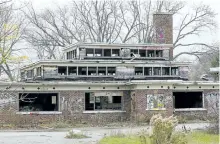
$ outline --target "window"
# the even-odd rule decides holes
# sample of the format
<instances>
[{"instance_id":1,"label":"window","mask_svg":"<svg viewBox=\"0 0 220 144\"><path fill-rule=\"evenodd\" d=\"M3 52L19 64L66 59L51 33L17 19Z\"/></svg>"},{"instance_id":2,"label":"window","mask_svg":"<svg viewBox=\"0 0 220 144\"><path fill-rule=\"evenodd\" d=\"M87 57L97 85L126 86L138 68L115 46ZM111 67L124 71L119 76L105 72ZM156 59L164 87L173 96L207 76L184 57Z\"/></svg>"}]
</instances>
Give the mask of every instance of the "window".
<instances>
[{"instance_id":1,"label":"window","mask_svg":"<svg viewBox=\"0 0 220 144\"><path fill-rule=\"evenodd\" d=\"M162 75L170 75L170 67L162 67Z\"/></svg>"},{"instance_id":2,"label":"window","mask_svg":"<svg viewBox=\"0 0 220 144\"><path fill-rule=\"evenodd\" d=\"M78 67L78 75L87 75L87 67Z\"/></svg>"},{"instance_id":3,"label":"window","mask_svg":"<svg viewBox=\"0 0 220 144\"><path fill-rule=\"evenodd\" d=\"M101 58L102 54L102 49L95 49L95 56L99 56L98 57L100 56Z\"/></svg>"},{"instance_id":4,"label":"window","mask_svg":"<svg viewBox=\"0 0 220 144\"><path fill-rule=\"evenodd\" d=\"M153 75L152 74L152 67L144 67L144 75L149 76Z\"/></svg>"},{"instance_id":5,"label":"window","mask_svg":"<svg viewBox=\"0 0 220 144\"><path fill-rule=\"evenodd\" d=\"M153 69L154 75L161 75L161 67L154 67Z\"/></svg>"},{"instance_id":6,"label":"window","mask_svg":"<svg viewBox=\"0 0 220 144\"><path fill-rule=\"evenodd\" d=\"M135 75L143 75L143 67L135 67Z\"/></svg>"},{"instance_id":7,"label":"window","mask_svg":"<svg viewBox=\"0 0 220 144\"><path fill-rule=\"evenodd\" d=\"M88 67L88 75L96 75L97 71L97 67Z\"/></svg>"},{"instance_id":8,"label":"window","mask_svg":"<svg viewBox=\"0 0 220 144\"><path fill-rule=\"evenodd\" d=\"M94 52L93 54L94 50L95 49L86 49L86 56L93 57L93 56Z\"/></svg>"},{"instance_id":9,"label":"window","mask_svg":"<svg viewBox=\"0 0 220 144\"><path fill-rule=\"evenodd\" d=\"M171 75L178 75L178 67L171 67Z\"/></svg>"},{"instance_id":10,"label":"window","mask_svg":"<svg viewBox=\"0 0 220 144\"><path fill-rule=\"evenodd\" d=\"M164 109L165 107L165 98L163 94L158 94L150 95L151 94L147 95L147 109L150 110L155 110Z\"/></svg>"},{"instance_id":11,"label":"window","mask_svg":"<svg viewBox=\"0 0 220 144\"><path fill-rule=\"evenodd\" d=\"M41 76L41 67L37 67L37 76Z\"/></svg>"},{"instance_id":12,"label":"window","mask_svg":"<svg viewBox=\"0 0 220 144\"><path fill-rule=\"evenodd\" d=\"M203 93L201 92L173 92L174 101L175 105L174 103L176 109L181 108L203 108Z\"/></svg>"},{"instance_id":13,"label":"window","mask_svg":"<svg viewBox=\"0 0 220 144\"><path fill-rule=\"evenodd\" d=\"M155 57L154 54L154 50L148 50L148 55L146 56L151 57Z\"/></svg>"},{"instance_id":14,"label":"window","mask_svg":"<svg viewBox=\"0 0 220 144\"><path fill-rule=\"evenodd\" d=\"M146 57L146 50L139 50L140 57Z\"/></svg>"},{"instance_id":15,"label":"window","mask_svg":"<svg viewBox=\"0 0 220 144\"><path fill-rule=\"evenodd\" d=\"M85 93L85 110L121 110L122 108L122 103L121 105L122 99L121 101L122 97L120 96L94 96L94 93Z\"/></svg>"},{"instance_id":16,"label":"window","mask_svg":"<svg viewBox=\"0 0 220 144\"><path fill-rule=\"evenodd\" d=\"M114 57L120 56L120 50L118 49L112 49L112 55L113 57L116 56Z\"/></svg>"},{"instance_id":17,"label":"window","mask_svg":"<svg viewBox=\"0 0 220 144\"><path fill-rule=\"evenodd\" d=\"M77 67L68 67L68 75L77 75Z\"/></svg>"},{"instance_id":18,"label":"window","mask_svg":"<svg viewBox=\"0 0 220 144\"><path fill-rule=\"evenodd\" d=\"M163 51L161 50L156 50L156 57L163 57Z\"/></svg>"},{"instance_id":19,"label":"window","mask_svg":"<svg viewBox=\"0 0 220 144\"><path fill-rule=\"evenodd\" d=\"M138 54L138 49L131 49L130 52L134 54Z\"/></svg>"},{"instance_id":20,"label":"window","mask_svg":"<svg viewBox=\"0 0 220 144\"><path fill-rule=\"evenodd\" d=\"M111 57L111 49L104 49L104 56L109 57Z\"/></svg>"},{"instance_id":21,"label":"window","mask_svg":"<svg viewBox=\"0 0 220 144\"><path fill-rule=\"evenodd\" d=\"M107 75L115 75L116 71L116 68L114 67L107 67Z\"/></svg>"},{"instance_id":22,"label":"window","mask_svg":"<svg viewBox=\"0 0 220 144\"><path fill-rule=\"evenodd\" d=\"M24 80L25 78L25 72L21 72L21 79Z\"/></svg>"},{"instance_id":23,"label":"window","mask_svg":"<svg viewBox=\"0 0 220 144\"><path fill-rule=\"evenodd\" d=\"M63 75L67 75L67 67L58 67L58 74Z\"/></svg>"},{"instance_id":24,"label":"window","mask_svg":"<svg viewBox=\"0 0 220 144\"><path fill-rule=\"evenodd\" d=\"M106 67L98 67L98 75L106 75Z\"/></svg>"},{"instance_id":25,"label":"window","mask_svg":"<svg viewBox=\"0 0 220 144\"><path fill-rule=\"evenodd\" d=\"M28 70L27 73L27 78L33 78L34 73L33 72L35 71L31 70Z\"/></svg>"},{"instance_id":26,"label":"window","mask_svg":"<svg viewBox=\"0 0 220 144\"><path fill-rule=\"evenodd\" d=\"M19 111L58 111L58 94L56 93L19 93Z\"/></svg>"}]
</instances>

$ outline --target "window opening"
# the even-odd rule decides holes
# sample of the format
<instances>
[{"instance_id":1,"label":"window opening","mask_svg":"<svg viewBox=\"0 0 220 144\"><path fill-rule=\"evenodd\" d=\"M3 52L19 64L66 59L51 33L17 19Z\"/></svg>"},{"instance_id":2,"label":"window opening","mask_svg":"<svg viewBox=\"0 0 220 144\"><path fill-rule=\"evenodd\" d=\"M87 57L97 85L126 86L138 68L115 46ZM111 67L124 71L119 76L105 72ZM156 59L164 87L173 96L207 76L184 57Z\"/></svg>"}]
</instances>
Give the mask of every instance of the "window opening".
<instances>
[{"instance_id":1,"label":"window opening","mask_svg":"<svg viewBox=\"0 0 220 144\"><path fill-rule=\"evenodd\" d=\"M135 67L135 75L143 75L143 67Z\"/></svg>"},{"instance_id":2,"label":"window opening","mask_svg":"<svg viewBox=\"0 0 220 144\"><path fill-rule=\"evenodd\" d=\"M77 75L77 67L68 67L68 75Z\"/></svg>"},{"instance_id":3,"label":"window opening","mask_svg":"<svg viewBox=\"0 0 220 144\"><path fill-rule=\"evenodd\" d=\"M98 67L98 75L106 75L106 67Z\"/></svg>"},{"instance_id":4,"label":"window opening","mask_svg":"<svg viewBox=\"0 0 220 144\"><path fill-rule=\"evenodd\" d=\"M66 75L67 73L67 67L60 67L59 65L58 70L58 74L61 75Z\"/></svg>"},{"instance_id":5,"label":"window opening","mask_svg":"<svg viewBox=\"0 0 220 144\"><path fill-rule=\"evenodd\" d=\"M87 67L78 67L78 75L87 75Z\"/></svg>"}]
</instances>

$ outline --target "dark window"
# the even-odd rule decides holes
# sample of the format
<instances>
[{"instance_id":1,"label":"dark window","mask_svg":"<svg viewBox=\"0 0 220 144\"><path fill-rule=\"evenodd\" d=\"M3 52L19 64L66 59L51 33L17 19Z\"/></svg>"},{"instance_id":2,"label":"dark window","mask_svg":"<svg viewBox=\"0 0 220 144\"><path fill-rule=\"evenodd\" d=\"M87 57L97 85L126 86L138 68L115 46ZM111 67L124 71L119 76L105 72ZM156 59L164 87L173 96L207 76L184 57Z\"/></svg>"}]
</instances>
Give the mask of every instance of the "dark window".
<instances>
[{"instance_id":1,"label":"dark window","mask_svg":"<svg viewBox=\"0 0 220 144\"><path fill-rule=\"evenodd\" d=\"M162 75L170 75L170 67L162 67Z\"/></svg>"},{"instance_id":2,"label":"dark window","mask_svg":"<svg viewBox=\"0 0 220 144\"><path fill-rule=\"evenodd\" d=\"M144 67L144 75L149 76L153 75L152 74L152 67Z\"/></svg>"},{"instance_id":3,"label":"dark window","mask_svg":"<svg viewBox=\"0 0 220 144\"><path fill-rule=\"evenodd\" d=\"M106 67L98 67L98 75L106 75Z\"/></svg>"},{"instance_id":4,"label":"dark window","mask_svg":"<svg viewBox=\"0 0 220 144\"><path fill-rule=\"evenodd\" d=\"M86 56L90 56L93 57L94 53L93 54L94 49L86 49Z\"/></svg>"},{"instance_id":5,"label":"dark window","mask_svg":"<svg viewBox=\"0 0 220 144\"><path fill-rule=\"evenodd\" d=\"M78 67L78 75L87 75L87 67Z\"/></svg>"},{"instance_id":6,"label":"dark window","mask_svg":"<svg viewBox=\"0 0 220 144\"><path fill-rule=\"evenodd\" d=\"M68 75L76 75L77 73L77 67L68 67Z\"/></svg>"},{"instance_id":7,"label":"dark window","mask_svg":"<svg viewBox=\"0 0 220 144\"><path fill-rule=\"evenodd\" d=\"M67 67L58 67L58 74L63 75L67 75Z\"/></svg>"},{"instance_id":8,"label":"dark window","mask_svg":"<svg viewBox=\"0 0 220 144\"><path fill-rule=\"evenodd\" d=\"M138 49L131 49L130 52L134 54L138 54Z\"/></svg>"},{"instance_id":9,"label":"dark window","mask_svg":"<svg viewBox=\"0 0 220 144\"><path fill-rule=\"evenodd\" d=\"M107 75L115 75L116 71L116 68L114 67L107 67Z\"/></svg>"},{"instance_id":10,"label":"dark window","mask_svg":"<svg viewBox=\"0 0 220 144\"><path fill-rule=\"evenodd\" d=\"M120 50L118 49L112 49L112 56L120 56Z\"/></svg>"},{"instance_id":11,"label":"dark window","mask_svg":"<svg viewBox=\"0 0 220 144\"><path fill-rule=\"evenodd\" d=\"M104 56L109 57L111 57L111 49L104 49Z\"/></svg>"},{"instance_id":12,"label":"dark window","mask_svg":"<svg viewBox=\"0 0 220 144\"><path fill-rule=\"evenodd\" d=\"M148 55L146 56L151 57L155 57L154 52L154 50L148 50Z\"/></svg>"},{"instance_id":13,"label":"dark window","mask_svg":"<svg viewBox=\"0 0 220 144\"><path fill-rule=\"evenodd\" d=\"M203 106L203 96L202 92L173 92L175 107L176 109L181 108L202 108Z\"/></svg>"},{"instance_id":14,"label":"dark window","mask_svg":"<svg viewBox=\"0 0 220 144\"><path fill-rule=\"evenodd\" d=\"M37 76L41 76L41 67L37 67Z\"/></svg>"},{"instance_id":15,"label":"dark window","mask_svg":"<svg viewBox=\"0 0 220 144\"><path fill-rule=\"evenodd\" d=\"M91 95L91 93L85 93L85 110L94 110L94 96Z\"/></svg>"},{"instance_id":16,"label":"dark window","mask_svg":"<svg viewBox=\"0 0 220 144\"><path fill-rule=\"evenodd\" d=\"M143 75L143 67L135 67L135 75Z\"/></svg>"},{"instance_id":17,"label":"dark window","mask_svg":"<svg viewBox=\"0 0 220 144\"><path fill-rule=\"evenodd\" d=\"M102 56L102 49L95 49L95 56Z\"/></svg>"},{"instance_id":18,"label":"dark window","mask_svg":"<svg viewBox=\"0 0 220 144\"><path fill-rule=\"evenodd\" d=\"M178 67L171 67L171 75L178 75Z\"/></svg>"},{"instance_id":19,"label":"dark window","mask_svg":"<svg viewBox=\"0 0 220 144\"><path fill-rule=\"evenodd\" d=\"M97 71L96 73L97 67L88 67L88 75L96 75Z\"/></svg>"},{"instance_id":20,"label":"dark window","mask_svg":"<svg viewBox=\"0 0 220 144\"><path fill-rule=\"evenodd\" d=\"M58 94L56 93L19 93L19 111L58 111Z\"/></svg>"},{"instance_id":21,"label":"dark window","mask_svg":"<svg viewBox=\"0 0 220 144\"><path fill-rule=\"evenodd\" d=\"M119 96L113 96L113 103L121 103L121 98L123 97Z\"/></svg>"},{"instance_id":22,"label":"dark window","mask_svg":"<svg viewBox=\"0 0 220 144\"><path fill-rule=\"evenodd\" d=\"M140 57L146 57L146 50L139 50Z\"/></svg>"},{"instance_id":23,"label":"dark window","mask_svg":"<svg viewBox=\"0 0 220 144\"><path fill-rule=\"evenodd\" d=\"M161 75L161 68L159 67L154 67L153 69L154 75Z\"/></svg>"},{"instance_id":24,"label":"dark window","mask_svg":"<svg viewBox=\"0 0 220 144\"><path fill-rule=\"evenodd\" d=\"M163 51L161 50L156 50L156 57L163 57Z\"/></svg>"}]
</instances>

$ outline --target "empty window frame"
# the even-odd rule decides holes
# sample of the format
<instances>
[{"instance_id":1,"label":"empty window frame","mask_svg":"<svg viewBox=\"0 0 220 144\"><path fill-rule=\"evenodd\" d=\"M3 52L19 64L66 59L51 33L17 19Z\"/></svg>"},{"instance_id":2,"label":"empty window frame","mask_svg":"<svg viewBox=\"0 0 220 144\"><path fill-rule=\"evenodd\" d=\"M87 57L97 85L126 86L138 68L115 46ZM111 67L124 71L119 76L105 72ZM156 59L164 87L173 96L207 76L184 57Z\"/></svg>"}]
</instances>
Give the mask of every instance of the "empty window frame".
<instances>
[{"instance_id":1,"label":"empty window frame","mask_svg":"<svg viewBox=\"0 0 220 144\"><path fill-rule=\"evenodd\" d=\"M59 107L58 100L58 94L56 93L19 93L19 111L58 111L58 105Z\"/></svg>"},{"instance_id":2,"label":"empty window frame","mask_svg":"<svg viewBox=\"0 0 220 144\"><path fill-rule=\"evenodd\" d=\"M34 71L32 70L28 70L27 73L27 78L33 78L34 74Z\"/></svg>"},{"instance_id":3,"label":"empty window frame","mask_svg":"<svg viewBox=\"0 0 220 144\"><path fill-rule=\"evenodd\" d=\"M154 50L148 50L147 53L147 57L155 57Z\"/></svg>"},{"instance_id":4,"label":"empty window frame","mask_svg":"<svg viewBox=\"0 0 220 144\"><path fill-rule=\"evenodd\" d=\"M37 67L36 71L36 75L39 76L41 76L41 67Z\"/></svg>"},{"instance_id":5,"label":"empty window frame","mask_svg":"<svg viewBox=\"0 0 220 144\"><path fill-rule=\"evenodd\" d=\"M111 49L104 49L104 56L107 57L111 57Z\"/></svg>"},{"instance_id":6,"label":"empty window frame","mask_svg":"<svg viewBox=\"0 0 220 144\"><path fill-rule=\"evenodd\" d=\"M87 67L78 67L78 75L87 75Z\"/></svg>"},{"instance_id":7,"label":"empty window frame","mask_svg":"<svg viewBox=\"0 0 220 144\"><path fill-rule=\"evenodd\" d=\"M135 75L143 75L143 67L135 67Z\"/></svg>"},{"instance_id":8,"label":"empty window frame","mask_svg":"<svg viewBox=\"0 0 220 144\"><path fill-rule=\"evenodd\" d=\"M114 67L107 67L107 75L115 75L116 71L116 68Z\"/></svg>"},{"instance_id":9,"label":"empty window frame","mask_svg":"<svg viewBox=\"0 0 220 144\"><path fill-rule=\"evenodd\" d=\"M120 56L120 50L118 49L112 49L112 56L115 57Z\"/></svg>"},{"instance_id":10,"label":"empty window frame","mask_svg":"<svg viewBox=\"0 0 220 144\"><path fill-rule=\"evenodd\" d=\"M170 67L162 67L162 75L170 75Z\"/></svg>"},{"instance_id":11,"label":"empty window frame","mask_svg":"<svg viewBox=\"0 0 220 144\"><path fill-rule=\"evenodd\" d=\"M171 75L177 75L175 76L179 75L178 67L171 67Z\"/></svg>"},{"instance_id":12,"label":"empty window frame","mask_svg":"<svg viewBox=\"0 0 220 144\"><path fill-rule=\"evenodd\" d=\"M146 50L142 50L140 49L139 51L140 57L146 57Z\"/></svg>"},{"instance_id":13,"label":"empty window frame","mask_svg":"<svg viewBox=\"0 0 220 144\"><path fill-rule=\"evenodd\" d=\"M95 56L94 55L94 49L91 49L87 48L86 51L86 56L91 57Z\"/></svg>"},{"instance_id":14,"label":"empty window frame","mask_svg":"<svg viewBox=\"0 0 220 144\"><path fill-rule=\"evenodd\" d=\"M156 53L156 57L163 57L163 51L161 50L156 50L155 53Z\"/></svg>"},{"instance_id":15,"label":"empty window frame","mask_svg":"<svg viewBox=\"0 0 220 144\"><path fill-rule=\"evenodd\" d=\"M138 54L138 49L131 49L130 52L134 54Z\"/></svg>"},{"instance_id":16,"label":"empty window frame","mask_svg":"<svg viewBox=\"0 0 220 144\"><path fill-rule=\"evenodd\" d=\"M93 94L91 93L85 93L85 110L121 110L122 108L122 97L120 96L93 96Z\"/></svg>"},{"instance_id":17,"label":"empty window frame","mask_svg":"<svg viewBox=\"0 0 220 144\"><path fill-rule=\"evenodd\" d=\"M68 67L68 75L77 75L77 67Z\"/></svg>"},{"instance_id":18,"label":"empty window frame","mask_svg":"<svg viewBox=\"0 0 220 144\"><path fill-rule=\"evenodd\" d=\"M106 75L106 67L98 67L98 75Z\"/></svg>"},{"instance_id":19,"label":"empty window frame","mask_svg":"<svg viewBox=\"0 0 220 144\"><path fill-rule=\"evenodd\" d=\"M174 106L176 109L191 108L203 108L203 93L201 92L173 92L174 102Z\"/></svg>"},{"instance_id":20,"label":"empty window frame","mask_svg":"<svg viewBox=\"0 0 220 144\"><path fill-rule=\"evenodd\" d=\"M152 74L152 67L144 67L144 75L147 76L151 76Z\"/></svg>"},{"instance_id":21,"label":"empty window frame","mask_svg":"<svg viewBox=\"0 0 220 144\"><path fill-rule=\"evenodd\" d=\"M67 67L62 66L58 66L58 74L61 75L67 75Z\"/></svg>"},{"instance_id":22,"label":"empty window frame","mask_svg":"<svg viewBox=\"0 0 220 144\"><path fill-rule=\"evenodd\" d=\"M157 75L160 76L161 74L161 67L154 67L153 70L153 74L157 76Z\"/></svg>"},{"instance_id":23,"label":"empty window frame","mask_svg":"<svg viewBox=\"0 0 220 144\"><path fill-rule=\"evenodd\" d=\"M97 67L88 67L88 75L92 76L97 75Z\"/></svg>"},{"instance_id":24,"label":"empty window frame","mask_svg":"<svg viewBox=\"0 0 220 144\"><path fill-rule=\"evenodd\" d=\"M20 76L22 81L23 80L25 79L25 72L21 72L20 74L22 75Z\"/></svg>"},{"instance_id":25,"label":"empty window frame","mask_svg":"<svg viewBox=\"0 0 220 144\"><path fill-rule=\"evenodd\" d=\"M100 57L102 56L102 49L95 49L95 56Z\"/></svg>"}]
</instances>

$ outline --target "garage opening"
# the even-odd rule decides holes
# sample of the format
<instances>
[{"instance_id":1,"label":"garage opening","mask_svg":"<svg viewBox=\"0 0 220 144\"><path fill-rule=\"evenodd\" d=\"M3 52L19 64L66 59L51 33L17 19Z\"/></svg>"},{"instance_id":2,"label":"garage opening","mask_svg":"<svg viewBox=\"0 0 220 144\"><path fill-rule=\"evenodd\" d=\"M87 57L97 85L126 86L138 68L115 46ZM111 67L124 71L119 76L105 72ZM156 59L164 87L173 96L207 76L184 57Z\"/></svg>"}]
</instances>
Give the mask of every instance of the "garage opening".
<instances>
[{"instance_id":1,"label":"garage opening","mask_svg":"<svg viewBox=\"0 0 220 144\"><path fill-rule=\"evenodd\" d=\"M173 92L174 100L174 105L176 109L189 108L203 108L203 93L201 92Z\"/></svg>"},{"instance_id":2,"label":"garage opening","mask_svg":"<svg viewBox=\"0 0 220 144\"><path fill-rule=\"evenodd\" d=\"M19 111L58 111L58 94L56 93L19 93Z\"/></svg>"}]
</instances>

